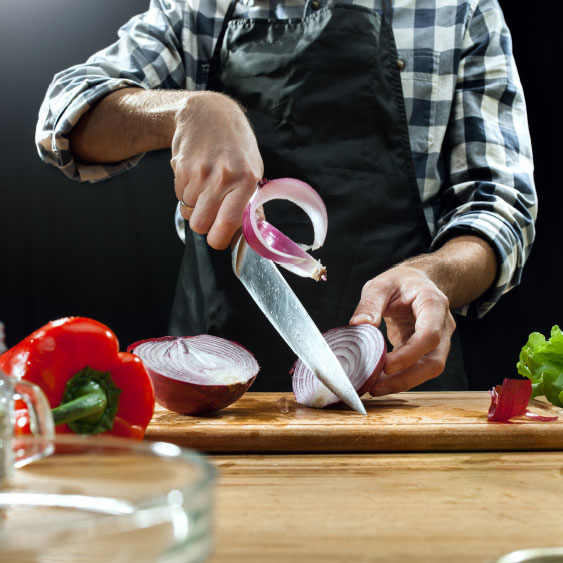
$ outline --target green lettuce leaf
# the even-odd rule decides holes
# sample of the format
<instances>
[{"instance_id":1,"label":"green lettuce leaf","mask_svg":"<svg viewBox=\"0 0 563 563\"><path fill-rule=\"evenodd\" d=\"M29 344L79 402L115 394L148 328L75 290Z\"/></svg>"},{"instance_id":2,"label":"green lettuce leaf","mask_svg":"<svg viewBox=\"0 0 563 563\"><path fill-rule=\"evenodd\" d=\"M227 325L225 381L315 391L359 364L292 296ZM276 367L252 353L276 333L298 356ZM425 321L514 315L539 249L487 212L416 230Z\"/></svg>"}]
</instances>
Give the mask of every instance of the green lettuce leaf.
<instances>
[{"instance_id":1,"label":"green lettuce leaf","mask_svg":"<svg viewBox=\"0 0 563 563\"><path fill-rule=\"evenodd\" d=\"M550 339L546 341L545 337L540 333L535 332L530 335L528 341L521 351L517 368L519 374L530 379L532 383L532 397L543 395L554 405L563 407L563 333L557 325L552 327Z\"/></svg>"}]
</instances>

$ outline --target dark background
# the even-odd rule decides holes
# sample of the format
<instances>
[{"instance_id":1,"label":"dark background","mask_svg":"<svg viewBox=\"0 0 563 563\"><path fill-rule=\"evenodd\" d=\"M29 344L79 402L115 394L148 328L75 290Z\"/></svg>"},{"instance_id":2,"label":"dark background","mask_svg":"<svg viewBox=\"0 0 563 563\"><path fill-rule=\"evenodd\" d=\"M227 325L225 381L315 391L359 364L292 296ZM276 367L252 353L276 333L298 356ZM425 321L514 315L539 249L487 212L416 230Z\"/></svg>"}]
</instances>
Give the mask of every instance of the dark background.
<instances>
[{"instance_id":1,"label":"dark background","mask_svg":"<svg viewBox=\"0 0 563 563\"><path fill-rule=\"evenodd\" d=\"M69 315L91 316L109 325L119 336L122 347L138 339L165 335L182 249L172 222L175 205L168 151L148 155L135 170L99 184L79 184L67 179L59 171L40 162L33 143L37 113L47 87L56 72L84 60L91 53L115 41L117 27L147 6L149 0L96 0L88 3L69 0L0 0L0 51L2 58L0 105L0 319L6 324L8 346L16 342L49 320ZM462 323L478 343L469 354L473 389L485 389L515 374L518 353L531 331L549 332L553 324L563 323L562 312L560 230L563 194L560 186L559 167L562 158L560 92L555 83L561 71L560 33L561 3L550 3L550 8L521 9L522 3L508 0L500 2L513 36L515 54L526 95L536 166L536 181L540 200L537 238L520 287L507 294L483 320Z\"/></svg>"}]
</instances>

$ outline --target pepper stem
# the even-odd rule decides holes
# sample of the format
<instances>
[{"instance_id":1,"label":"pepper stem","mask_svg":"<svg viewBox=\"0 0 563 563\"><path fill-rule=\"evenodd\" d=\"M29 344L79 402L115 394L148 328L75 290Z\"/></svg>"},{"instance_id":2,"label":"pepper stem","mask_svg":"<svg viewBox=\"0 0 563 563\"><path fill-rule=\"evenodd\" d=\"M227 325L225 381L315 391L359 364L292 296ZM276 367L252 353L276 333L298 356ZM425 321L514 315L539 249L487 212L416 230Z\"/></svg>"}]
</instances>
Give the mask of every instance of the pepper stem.
<instances>
[{"instance_id":1,"label":"pepper stem","mask_svg":"<svg viewBox=\"0 0 563 563\"><path fill-rule=\"evenodd\" d=\"M106 394L99 384L91 380L77 390L78 397L51 410L55 425L66 424L78 420L95 423L102 417L107 405L107 398Z\"/></svg>"},{"instance_id":2,"label":"pepper stem","mask_svg":"<svg viewBox=\"0 0 563 563\"><path fill-rule=\"evenodd\" d=\"M70 429L79 434L98 434L112 429L114 420L118 410L120 390L113 381L109 372L102 372L91 368L87 366L67 382L62 403L57 407L52 409L55 425L68 424Z\"/></svg>"}]
</instances>

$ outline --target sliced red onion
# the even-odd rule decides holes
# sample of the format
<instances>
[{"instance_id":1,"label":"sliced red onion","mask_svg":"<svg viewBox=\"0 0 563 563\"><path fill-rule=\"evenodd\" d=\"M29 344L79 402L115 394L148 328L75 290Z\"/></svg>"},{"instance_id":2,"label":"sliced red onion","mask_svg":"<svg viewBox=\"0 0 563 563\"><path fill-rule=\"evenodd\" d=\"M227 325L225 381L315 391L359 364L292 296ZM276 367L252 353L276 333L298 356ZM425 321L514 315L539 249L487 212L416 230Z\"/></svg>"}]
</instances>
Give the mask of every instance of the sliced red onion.
<instances>
[{"instance_id":1,"label":"sliced red onion","mask_svg":"<svg viewBox=\"0 0 563 563\"><path fill-rule=\"evenodd\" d=\"M348 326L331 329L323 334L328 344L335 354L349 378L354 388L360 397L372 387L382 371L386 354L386 345L383 335L375 326L367 324ZM312 407L321 408L341 402L305 365L299 358L292 369L293 376L292 381L293 391L297 402Z\"/></svg>"},{"instance_id":2,"label":"sliced red onion","mask_svg":"<svg viewBox=\"0 0 563 563\"><path fill-rule=\"evenodd\" d=\"M488 414L488 420L491 422L506 422L515 417L526 417L538 421L550 421L557 420L558 416L550 417L544 416L533 413L527 410L527 408L532 392L532 383L529 379L523 380L510 379L505 378L502 385L496 386L489 391L491 398L491 403Z\"/></svg>"},{"instance_id":3,"label":"sliced red onion","mask_svg":"<svg viewBox=\"0 0 563 563\"><path fill-rule=\"evenodd\" d=\"M260 186L244 210L242 221L242 228L243 234L250 247L261 256L277 263L281 266L302 277L310 277L316 280L326 279L326 270L322 264L311 256L307 251L319 249L324 243L327 231L328 222L326 208L318 193L307 183L291 178L284 178L268 181ZM312 245L297 244L263 219L257 216L257 209L267 202L276 199L285 199L299 206L308 215L312 222L314 233L314 239Z\"/></svg>"},{"instance_id":4,"label":"sliced red onion","mask_svg":"<svg viewBox=\"0 0 563 563\"><path fill-rule=\"evenodd\" d=\"M248 389L254 381L259 370L259 366L253 355L246 349L237 343L218 337L207 335L201 335L190 337L175 337L169 336L135 342L128 347L128 351L138 356L143 362L149 373L155 389L155 396L158 403L170 410L185 414L202 414L222 409L240 398Z\"/></svg>"}]
</instances>

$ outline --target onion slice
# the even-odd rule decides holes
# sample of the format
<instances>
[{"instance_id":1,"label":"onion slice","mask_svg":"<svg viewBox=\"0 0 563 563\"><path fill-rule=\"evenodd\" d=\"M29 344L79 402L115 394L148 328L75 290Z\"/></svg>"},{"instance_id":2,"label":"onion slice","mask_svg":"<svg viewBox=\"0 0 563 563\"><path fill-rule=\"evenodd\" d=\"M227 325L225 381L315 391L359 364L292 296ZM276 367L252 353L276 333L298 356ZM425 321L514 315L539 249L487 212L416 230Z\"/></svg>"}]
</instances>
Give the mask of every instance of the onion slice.
<instances>
[{"instance_id":1,"label":"onion slice","mask_svg":"<svg viewBox=\"0 0 563 563\"><path fill-rule=\"evenodd\" d=\"M319 249L324 243L326 237L328 222L326 208L319 194L307 183L291 178L282 178L261 183L254 195L247 205L243 213L242 228L243 235L251 248L262 257L272 260L288 270L302 277L310 277L317 280L326 280L326 270L322 264L311 256L307 251ZM269 223L257 215L258 208L268 202L277 199L287 200L297 205L308 215L312 222L314 233L314 239L312 245L297 244Z\"/></svg>"},{"instance_id":2,"label":"onion slice","mask_svg":"<svg viewBox=\"0 0 563 563\"><path fill-rule=\"evenodd\" d=\"M524 417L538 421L554 421L559 417L544 416L533 413L527 410L527 407L532 394L532 383L529 379L523 380L510 379L505 378L502 385L498 385L492 388L489 392L491 399L491 403L488 414L488 421L493 422L506 422L515 417Z\"/></svg>"},{"instance_id":3,"label":"onion slice","mask_svg":"<svg viewBox=\"0 0 563 563\"><path fill-rule=\"evenodd\" d=\"M322 334L326 341L335 354L349 378L354 388L360 397L372 387L382 371L386 354L386 345L383 335L375 326L367 324L334 328ZM291 372L293 376L292 381L293 391L297 402L312 407L321 408L331 405L341 403L340 399L335 395L298 359L294 365Z\"/></svg>"},{"instance_id":4,"label":"onion slice","mask_svg":"<svg viewBox=\"0 0 563 563\"><path fill-rule=\"evenodd\" d=\"M240 398L248 389L254 381L259 370L259 366L253 355L245 348L239 344L219 337L208 335L200 335L191 337L175 337L169 336L139 341L130 345L127 350L138 356L147 368L155 389L155 396L158 403L170 410L185 414L202 414L222 409Z\"/></svg>"}]
</instances>

